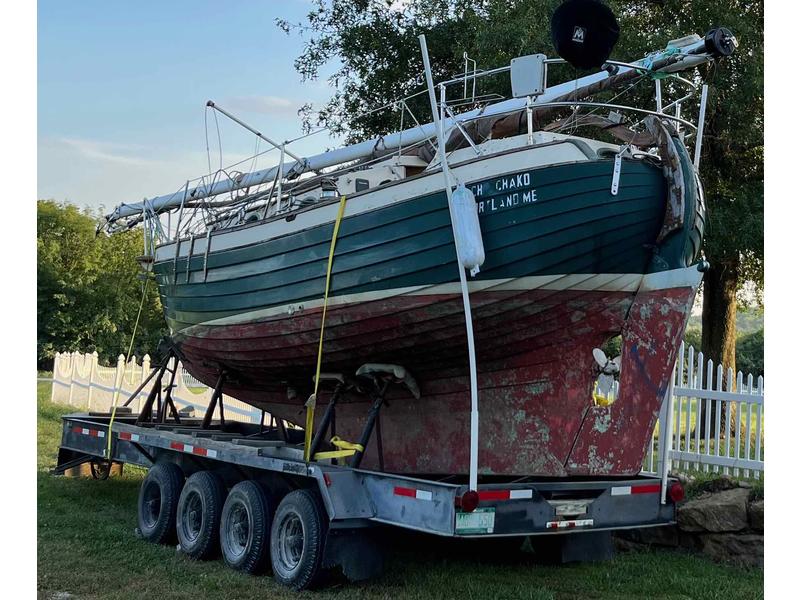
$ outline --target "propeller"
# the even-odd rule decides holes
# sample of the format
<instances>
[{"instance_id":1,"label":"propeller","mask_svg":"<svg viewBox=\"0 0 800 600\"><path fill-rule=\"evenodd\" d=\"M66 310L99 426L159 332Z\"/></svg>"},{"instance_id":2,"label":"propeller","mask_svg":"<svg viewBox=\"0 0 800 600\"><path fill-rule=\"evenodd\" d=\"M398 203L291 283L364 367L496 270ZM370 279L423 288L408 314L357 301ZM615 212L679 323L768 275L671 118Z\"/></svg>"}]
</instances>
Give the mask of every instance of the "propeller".
<instances>
[{"instance_id":1,"label":"propeller","mask_svg":"<svg viewBox=\"0 0 800 600\"><path fill-rule=\"evenodd\" d=\"M602 373L609 375L619 374L621 363L621 356L617 356L612 359L608 359L604 351L599 348L594 348L592 352L596 363L600 366Z\"/></svg>"},{"instance_id":2,"label":"propeller","mask_svg":"<svg viewBox=\"0 0 800 600\"><path fill-rule=\"evenodd\" d=\"M592 353L596 363L600 366L601 372L597 382L597 392L603 396L607 396L611 389L615 380L615 375L620 374L621 355L609 360L604 351L599 348L594 348Z\"/></svg>"}]
</instances>

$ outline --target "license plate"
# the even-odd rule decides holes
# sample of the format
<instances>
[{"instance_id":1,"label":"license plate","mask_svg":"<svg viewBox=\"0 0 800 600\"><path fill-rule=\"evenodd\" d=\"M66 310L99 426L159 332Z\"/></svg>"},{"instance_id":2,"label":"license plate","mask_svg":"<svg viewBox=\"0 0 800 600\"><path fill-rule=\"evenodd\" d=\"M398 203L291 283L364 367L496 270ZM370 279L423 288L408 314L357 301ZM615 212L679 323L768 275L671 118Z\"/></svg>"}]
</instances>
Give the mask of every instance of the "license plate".
<instances>
[{"instance_id":1,"label":"license plate","mask_svg":"<svg viewBox=\"0 0 800 600\"><path fill-rule=\"evenodd\" d=\"M575 516L587 514L589 502L587 501L552 501L550 505L554 505L556 516Z\"/></svg>"},{"instance_id":2,"label":"license plate","mask_svg":"<svg viewBox=\"0 0 800 600\"><path fill-rule=\"evenodd\" d=\"M495 508L478 508L472 512L460 512L456 513L456 533L463 534L472 534L493 533L494 529L495 515Z\"/></svg>"}]
</instances>

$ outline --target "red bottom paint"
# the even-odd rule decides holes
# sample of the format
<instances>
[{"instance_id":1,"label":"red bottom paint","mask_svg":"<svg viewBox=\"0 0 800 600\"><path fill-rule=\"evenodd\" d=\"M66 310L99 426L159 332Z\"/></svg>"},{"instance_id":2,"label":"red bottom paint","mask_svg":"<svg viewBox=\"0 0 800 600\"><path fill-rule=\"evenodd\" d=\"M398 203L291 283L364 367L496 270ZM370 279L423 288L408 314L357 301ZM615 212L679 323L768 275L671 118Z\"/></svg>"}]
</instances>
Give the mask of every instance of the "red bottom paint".
<instances>
[{"instance_id":1,"label":"red bottom paint","mask_svg":"<svg viewBox=\"0 0 800 600\"><path fill-rule=\"evenodd\" d=\"M559 290L483 291L471 294L479 374L480 431L479 464L481 473L554 476L581 475L631 475L639 473L694 297L693 287L678 287L647 292ZM380 300L331 307L326 320L323 371L352 374L366 361L405 365L421 386L419 401L402 388L392 389L380 414L385 469L390 472L439 474L468 472L470 399L465 330L460 294L446 295L398 295ZM302 425L316 360L320 320L319 311L300 311L242 325L194 327L189 335L178 336L190 374L212 386L221 367L230 373L225 392L287 421ZM622 334L622 361L619 398L608 407L595 406L591 393L598 371L591 352L616 334ZM354 394L343 399L336 410L336 435L357 442L368 412L369 398ZM361 466L378 468L376 429ZM331 392L323 389L318 396L317 419L321 417Z\"/></svg>"}]
</instances>

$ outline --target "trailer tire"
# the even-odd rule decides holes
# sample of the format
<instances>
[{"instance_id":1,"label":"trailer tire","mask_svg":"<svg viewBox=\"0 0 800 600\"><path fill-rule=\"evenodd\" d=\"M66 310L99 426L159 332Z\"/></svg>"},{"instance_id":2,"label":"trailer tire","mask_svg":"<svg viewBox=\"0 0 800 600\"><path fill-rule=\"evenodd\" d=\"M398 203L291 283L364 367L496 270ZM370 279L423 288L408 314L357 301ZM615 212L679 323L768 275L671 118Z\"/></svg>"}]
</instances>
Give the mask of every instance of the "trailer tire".
<instances>
[{"instance_id":1,"label":"trailer tire","mask_svg":"<svg viewBox=\"0 0 800 600\"><path fill-rule=\"evenodd\" d=\"M223 507L219 527L220 546L225 563L234 570L250 574L263 572L268 562L269 538L272 510L272 504L267 493L257 482L248 480L236 484L230 491Z\"/></svg>"},{"instance_id":2,"label":"trailer tire","mask_svg":"<svg viewBox=\"0 0 800 600\"><path fill-rule=\"evenodd\" d=\"M183 487L178 501L176 517L176 532L181 551L191 558L198 560L205 560L219 556L219 533L222 509L225 496L225 487L220 477L209 471L199 471L190 476Z\"/></svg>"},{"instance_id":3,"label":"trailer tire","mask_svg":"<svg viewBox=\"0 0 800 600\"><path fill-rule=\"evenodd\" d=\"M275 578L279 583L299 591L312 587L319 579L322 569L325 540L327 532L327 516L318 495L312 490L302 489L291 492L284 497L278 507L273 520L270 543L271 562Z\"/></svg>"},{"instance_id":4,"label":"trailer tire","mask_svg":"<svg viewBox=\"0 0 800 600\"><path fill-rule=\"evenodd\" d=\"M178 466L172 463L156 463L148 472L140 488L138 499L138 508L137 513L139 530L143 538L151 542L161 544L174 542L176 535L176 512L180 493L184 483L184 474Z\"/></svg>"}]
</instances>

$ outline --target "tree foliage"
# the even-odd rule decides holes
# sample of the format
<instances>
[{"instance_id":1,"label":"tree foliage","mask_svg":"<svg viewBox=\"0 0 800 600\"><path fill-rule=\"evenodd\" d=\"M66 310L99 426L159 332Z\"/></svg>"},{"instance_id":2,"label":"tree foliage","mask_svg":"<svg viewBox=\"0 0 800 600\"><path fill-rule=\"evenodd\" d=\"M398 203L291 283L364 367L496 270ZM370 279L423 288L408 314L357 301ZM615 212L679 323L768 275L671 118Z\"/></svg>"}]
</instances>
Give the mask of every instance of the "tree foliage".
<instances>
[{"instance_id":1,"label":"tree foliage","mask_svg":"<svg viewBox=\"0 0 800 600\"><path fill-rule=\"evenodd\" d=\"M716 266L727 266L737 273L737 288L747 281L753 281L760 290L763 283L763 134L764 124L763 101L763 2L732 0L681 2L677 0L619 0L615 3L623 31L621 43L633 57L655 47L663 46L667 40L692 32L703 33L715 26L726 26L737 36L739 47L730 57L704 68L702 73L710 85L700 172L709 206L709 220L704 245L705 256Z\"/></svg>"},{"instance_id":2,"label":"tree foliage","mask_svg":"<svg viewBox=\"0 0 800 600\"><path fill-rule=\"evenodd\" d=\"M464 72L464 53L477 60L480 68L506 63L512 58L539 49L552 50L549 34L549 17L558 0L511 2L496 0L412 0L402 3L402 10L396 8L397 3L380 0L316 0L304 23L293 23L278 19L278 25L287 33L297 32L307 38L304 51L295 61L295 67L304 80L315 80L326 65L335 63L337 67L328 80L337 90L324 107L304 106L303 113L306 126L327 126L335 133L343 134L349 144L399 128L402 110L372 112L397 100L426 90L418 36L425 33L435 81L446 79ZM422 123L430 121L430 106L426 95L422 93L408 102L409 109ZM511 86L505 77L490 82L493 91L508 95ZM404 117L405 127L414 126L407 112Z\"/></svg>"},{"instance_id":3,"label":"tree foliage","mask_svg":"<svg viewBox=\"0 0 800 600\"><path fill-rule=\"evenodd\" d=\"M736 361L737 369L746 375L751 374L755 377L759 375L764 375L764 329L740 336L737 341L736 350Z\"/></svg>"},{"instance_id":4,"label":"tree foliage","mask_svg":"<svg viewBox=\"0 0 800 600\"><path fill-rule=\"evenodd\" d=\"M119 354L127 352L142 297L143 282L139 277L141 271L135 259L142 254L142 233L134 230L111 236L95 235L97 217L87 210L82 211L72 204L62 204L49 200L40 200L37 206L37 361L40 367L49 366L56 352L70 351L97 352L104 361L115 361ZM148 285L138 330L133 348L136 354L152 353L164 332L164 321L155 285L151 281Z\"/></svg>"},{"instance_id":5,"label":"tree foliage","mask_svg":"<svg viewBox=\"0 0 800 600\"><path fill-rule=\"evenodd\" d=\"M316 0L304 23L277 22L286 33L298 32L307 40L302 53L294 63L303 80L317 79L326 65L336 65L328 80L336 90L324 107L304 106L303 115L307 126L327 126L351 143L399 129L401 109L371 112L425 89L418 35L425 33L436 81L463 73L465 51L484 69L505 65L516 56L537 52L555 55L549 32L550 15L561 0L410 0L400 3L384 0ZM703 70L710 83L701 172L711 211L704 252L712 262L731 264L741 278L763 285L763 2L732 0L704 0L688 3L678 0L617 0L610 2L620 22L621 36L613 56L633 61L687 33L704 33L714 27L727 26L737 36L740 46L732 56ZM421 123L431 120L427 96L422 93L407 103ZM491 90L507 96L511 90L507 75L482 81L479 93ZM686 106L684 114L695 118L697 110ZM412 126L406 113L404 126Z\"/></svg>"},{"instance_id":6,"label":"tree foliage","mask_svg":"<svg viewBox=\"0 0 800 600\"><path fill-rule=\"evenodd\" d=\"M323 107L303 107L306 126L326 126L345 135L345 142L354 142L399 129L401 110L373 112L394 100L426 89L417 35L425 33L435 80L447 79L464 70L464 51L484 69L505 65L516 56L538 52L554 56L549 30L550 16L560 0L407 0L401 3L384 0L316 0L304 23L277 22L286 33L300 32L307 43L294 65L304 79L316 79L330 64L336 68L328 80L337 90ZM758 295L763 285L763 2L740 0L610 0L622 33L613 57L632 62L688 33L704 34L714 27L727 26L737 37L740 46L732 56L704 68L701 75L710 82L701 167L709 213L703 251L712 268L705 276L703 347L708 356L731 367L735 362L736 293L747 280L754 283ZM494 91L508 97L510 91L507 75L486 79L477 94ZM427 97L421 93L408 104L422 123L431 120ZM697 107L684 106L683 117L697 118ZM646 104L653 103L652 91L638 97ZM404 127L412 126L406 115Z\"/></svg>"}]
</instances>

